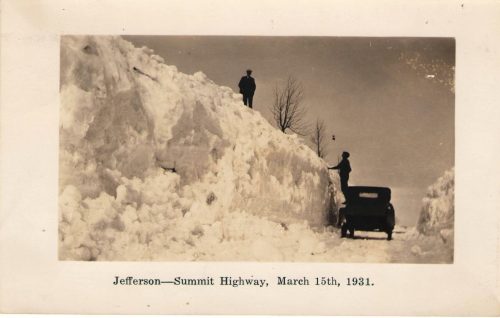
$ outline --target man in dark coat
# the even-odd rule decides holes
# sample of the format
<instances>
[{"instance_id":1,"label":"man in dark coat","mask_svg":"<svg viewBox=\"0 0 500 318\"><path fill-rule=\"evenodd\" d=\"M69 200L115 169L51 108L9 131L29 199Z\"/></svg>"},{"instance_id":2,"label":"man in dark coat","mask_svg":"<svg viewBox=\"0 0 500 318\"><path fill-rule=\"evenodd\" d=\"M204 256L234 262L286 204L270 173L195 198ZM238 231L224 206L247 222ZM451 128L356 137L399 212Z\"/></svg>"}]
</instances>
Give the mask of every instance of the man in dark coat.
<instances>
[{"instance_id":1,"label":"man in dark coat","mask_svg":"<svg viewBox=\"0 0 500 318\"><path fill-rule=\"evenodd\" d=\"M248 105L251 109L252 107L253 96L256 89L256 86L255 81L253 77L251 77L252 70L249 69L246 71L247 75L242 77L238 85L240 90L240 92L243 96L243 99L244 105Z\"/></svg>"},{"instance_id":2,"label":"man in dark coat","mask_svg":"<svg viewBox=\"0 0 500 318\"><path fill-rule=\"evenodd\" d=\"M350 171L351 173L351 168L350 163L348 159L350 155L349 153L344 151L342 154L342 160L336 166L332 167L328 167L328 169L334 169L339 170L339 174L341 182L341 189L345 197L347 198L348 183L349 175Z\"/></svg>"}]
</instances>

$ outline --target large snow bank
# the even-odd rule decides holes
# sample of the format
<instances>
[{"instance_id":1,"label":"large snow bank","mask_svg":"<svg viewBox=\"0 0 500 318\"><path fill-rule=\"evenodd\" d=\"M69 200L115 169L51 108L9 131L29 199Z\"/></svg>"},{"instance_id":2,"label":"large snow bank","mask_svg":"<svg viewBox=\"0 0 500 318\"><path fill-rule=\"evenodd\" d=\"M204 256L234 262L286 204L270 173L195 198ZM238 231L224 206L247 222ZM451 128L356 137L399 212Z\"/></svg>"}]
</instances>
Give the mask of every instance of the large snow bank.
<instances>
[{"instance_id":1,"label":"large snow bank","mask_svg":"<svg viewBox=\"0 0 500 318\"><path fill-rule=\"evenodd\" d=\"M434 234L446 231L453 230L454 220L454 168L445 173L442 177L438 179L436 183L429 187L426 196L423 200L423 205L417 227L418 231L424 234Z\"/></svg>"},{"instance_id":2,"label":"large snow bank","mask_svg":"<svg viewBox=\"0 0 500 318\"><path fill-rule=\"evenodd\" d=\"M420 216L416 227L406 233L405 238L410 248L405 251L398 257L410 262L429 263L449 263L453 262L454 245L454 168L448 171L432 185L428 189L427 193L423 200L423 204Z\"/></svg>"},{"instance_id":3,"label":"large snow bank","mask_svg":"<svg viewBox=\"0 0 500 318\"><path fill-rule=\"evenodd\" d=\"M339 184L333 187L325 164L295 136L286 135L275 129L257 112L243 106L239 95L228 88L218 86L200 72L190 75L181 73L147 48L138 48L118 37L62 36L61 41L60 181L60 240L59 253L61 259L92 260L200 259L299 260L324 250L319 241L319 232L311 230L325 224L335 192ZM165 169L175 167L175 172Z\"/></svg>"}]
</instances>

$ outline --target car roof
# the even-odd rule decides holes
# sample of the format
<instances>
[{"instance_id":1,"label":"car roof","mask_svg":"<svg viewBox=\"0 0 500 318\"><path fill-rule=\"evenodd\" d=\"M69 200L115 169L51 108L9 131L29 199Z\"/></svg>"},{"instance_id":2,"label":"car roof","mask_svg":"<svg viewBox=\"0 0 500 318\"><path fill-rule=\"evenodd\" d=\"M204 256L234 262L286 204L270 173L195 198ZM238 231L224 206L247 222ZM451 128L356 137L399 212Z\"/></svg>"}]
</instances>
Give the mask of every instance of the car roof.
<instances>
[{"instance_id":1,"label":"car roof","mask_svg":"<svg viewBox=\"0 0 500 318\"><path fill-rule=\"evenodd\" d=\"M391 191L390 188L386 187L368 186L349 186L349 190L351 190L351 189L357 192L382 192Z\"/></svg>"}]
</instances>

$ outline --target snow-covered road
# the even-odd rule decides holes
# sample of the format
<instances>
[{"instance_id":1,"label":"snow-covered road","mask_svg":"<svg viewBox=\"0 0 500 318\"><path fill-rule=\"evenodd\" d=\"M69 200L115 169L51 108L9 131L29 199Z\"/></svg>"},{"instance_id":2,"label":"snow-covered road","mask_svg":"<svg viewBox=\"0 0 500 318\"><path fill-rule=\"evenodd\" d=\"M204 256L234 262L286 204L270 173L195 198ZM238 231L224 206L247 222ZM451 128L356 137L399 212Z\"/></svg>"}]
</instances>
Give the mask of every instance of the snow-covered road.
<instances>
[{"instance_id":1,"label":"snow-covered road","mask_svg":"<svg viewBox=\"0 0 500 318\"><path fill-rule=\"evenodd\" d=\"M405 239L404 231L396 231L393 235L393 240L389 241L387 239L387 234L383 232L356 231L354 239L350 238L346 238L338 239L338 231L327 244L327 248L333 248L341 258L337 261L354 262L372 262L377 263L392 262L395 251L403 250L408 243Z\"/></svg>"},{"instance_id":2,"label":"snow-covered road","mask_svg":"<svg viewBox=\"0 0 500 318\"><path fill-rule=\"evenodd\" d=\"M342 257L336 261L348 262L379 263L448 263L452 261L453 257L447 242L440 237L436 236L427 237L418 234L414 228L407 229L402 227L397 227L393 233L393 240L387 241L387 234L383 232L356 231L354 239L348 238L332 238L327 244L327 248L335 249L336 254Z\"/></svg>"}]
</instances>

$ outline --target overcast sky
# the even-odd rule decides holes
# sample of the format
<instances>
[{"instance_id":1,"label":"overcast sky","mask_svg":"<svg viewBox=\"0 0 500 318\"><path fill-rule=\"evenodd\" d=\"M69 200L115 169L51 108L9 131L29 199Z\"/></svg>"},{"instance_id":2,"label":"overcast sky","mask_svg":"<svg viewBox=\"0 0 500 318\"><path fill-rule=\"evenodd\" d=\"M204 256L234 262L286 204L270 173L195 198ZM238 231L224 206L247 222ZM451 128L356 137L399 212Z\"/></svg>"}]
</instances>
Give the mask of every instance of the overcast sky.
<instances>
[{"instance_id":1,"label":"overcast sky","mask_svg":"<svg viewBox=\"0 0 500 318\"><path fill-rule=\"evenodd\" d=\"M272 117L269 110L275 85L291 74L303 84L309 119L312 125L316 118L322 118L327 126L329 154L326 161L335 165L342 151L349 151L352 170L350 184L392 187L396 212L401 223L412 224L416 221L425 189L454 164L454 99L453 84L455 57L455 41L448 38L370 38L326 37L284 37L126 36L125 38L138 46L147 46L164 58L167 64L176 66L182 72L190 74L201 71L218 84L230 87L237 92L237 83L247 68L251 68L257 85L253 108L260 112L272 123ZM333 133L337 141L330 141Z\"/></svg>"}]
</instances>

